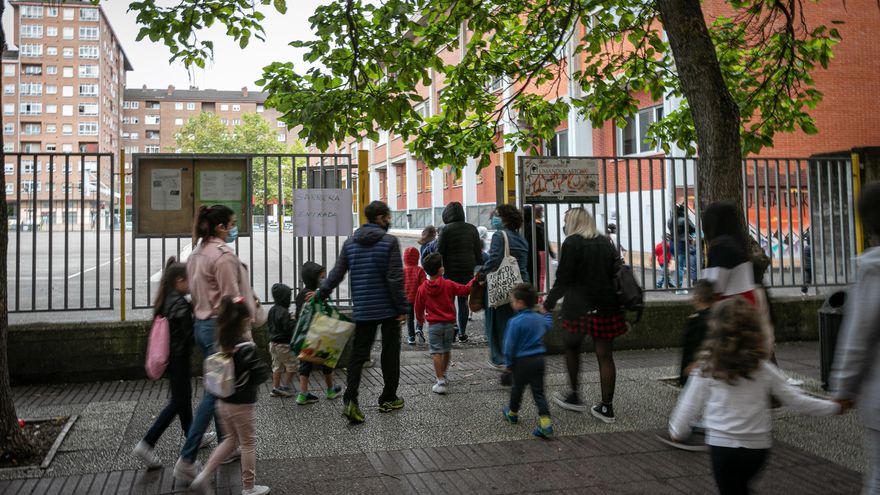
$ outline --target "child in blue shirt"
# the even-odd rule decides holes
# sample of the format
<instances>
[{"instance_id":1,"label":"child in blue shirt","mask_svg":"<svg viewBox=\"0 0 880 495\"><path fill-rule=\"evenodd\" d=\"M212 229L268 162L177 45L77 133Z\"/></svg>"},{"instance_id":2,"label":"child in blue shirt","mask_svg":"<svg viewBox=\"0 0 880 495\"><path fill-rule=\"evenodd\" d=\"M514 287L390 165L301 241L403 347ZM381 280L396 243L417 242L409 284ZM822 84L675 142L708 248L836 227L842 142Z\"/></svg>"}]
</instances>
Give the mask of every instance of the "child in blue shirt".
<instances>
[{"instance_id":1,"label":"child in blue shirt","mask_svg":"<svg viewBox=\"0 0 880 495\"><path fill-rule=\"evenodd\" d=\"M548 406L544 393L545 348L543 344L543 336L552 326L552 315L535 313L532 308L537 304L538 292L529 284L524 283L516 286L511 293L512 307L518 313L509 320L506 328L503 345L506 368L512 373L513 383L511 390L509 406L505 406L502 410L505 420L512 424L518 423L521 401L526 385L530 385L539 416L539 422L533 434L544 439L552 438L553 430Z\"/></svg>"}]
</instances>

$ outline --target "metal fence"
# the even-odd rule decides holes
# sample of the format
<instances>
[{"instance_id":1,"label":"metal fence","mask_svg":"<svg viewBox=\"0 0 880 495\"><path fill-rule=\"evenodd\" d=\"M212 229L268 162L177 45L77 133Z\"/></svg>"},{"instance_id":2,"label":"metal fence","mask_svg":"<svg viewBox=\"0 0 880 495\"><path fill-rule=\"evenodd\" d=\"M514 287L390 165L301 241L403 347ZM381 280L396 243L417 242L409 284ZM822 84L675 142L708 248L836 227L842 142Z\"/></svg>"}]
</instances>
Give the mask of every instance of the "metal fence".
<instances>
[{"instance_id":1,"label":"metal fence","mask_svg":"<svg viewBox=\"0 0 880 495\"><path fill-rule=\"evenodd\" d=\"M119 258L114 258L118 213L114 208L118 198L113 153L3 153L4 158L9 235L7 258L8 307L10 312L35 312L39 311L113 309L115 297L114 270Z\"/></svg>"},{"instance_id":2,"label":"metal fence","mask_svg":"<svg viewBox=\"0 0 880 495\"><path fill-rule=\"evenodd\" d=\"M742 166L744 215L751 236L762 247L770 262L763 282L769 287L800 287L844 285L852 282L855 251L853 205L852 164L848 158L777 158L744 160ZM609 236L646 290L667 290L691 287L705 266L705 246L701 224L700 188L696 179L701 164L694 158L661 158L584 157L597 160L599 179L599 202L592 204L544 204L545 243L558 249L563 239L562 227L565 211L574 206L584 207L595 217L600 232ZM684 229L679 229L675 208L682 204ZM543 286L551 287L553 269L545 269ZM522 172L518 170L518 186L522 192ZM539 266L538 254L533 252L533 266ZM524 228L531 229L534 237L536 230L534 222Z\"/></svg>"},{"instance_id":3,"label":"metal fence","mask_svg":"<svg viewBox=\"0 0 880 495\"><path fill-rule=\"evenodd\" d=\"M248 189L253 193L254 203L247 214L251 216L254 229L250 236L238 238L234 245L235 252L248 267L250 282L257 296L264 301L272 301L271 286L278 281L294 287L299 285L299 272L304 261L315 261L330 269L335 263L346 237L295 237L293 233L293 197L297 189L320 188L351 188L356 198L357 172L349 155L315 154L260 154L248 156ZM185 260L191 251L193 241L188 237L157 236L135 239L131 247L131 306L136 309L150 307L165 261L170 255ZM334 295L334 300L344 306L350 302L350 293L348 285L342 285ZM135 155L146 158L151 155Z\"/></svg>"}]
</instances>

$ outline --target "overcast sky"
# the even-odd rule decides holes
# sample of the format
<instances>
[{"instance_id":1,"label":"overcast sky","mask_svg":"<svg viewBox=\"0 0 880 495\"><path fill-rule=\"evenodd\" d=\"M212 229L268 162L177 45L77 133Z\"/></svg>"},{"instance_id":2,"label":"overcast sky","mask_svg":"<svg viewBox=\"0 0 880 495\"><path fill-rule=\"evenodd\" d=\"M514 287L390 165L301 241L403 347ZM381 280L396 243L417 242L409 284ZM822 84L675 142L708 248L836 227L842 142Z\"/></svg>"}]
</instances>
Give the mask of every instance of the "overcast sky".
<instances>
[{"instance_id":1,"label":"overcast sky","mask_svg":"<svg viewBox=\"0 0 880 495\"><path fill-rule=\"evenodd\" d=\"M153 43L146 39L139 42L134 41L139 30L136 22L136 14L127 12L129 2L117 0L103 0L101 5L134 68L127 76L127 86L136 88L145 84L152 88L163 88L171 84L178 88L186 88L193 84L202 89L238 89L246 85L251 89L259 89L254 82L261 77L263 67L274 61L292 62L299 67L304 67L301 50L295 50L287 45L292 39L310 39L308 18L312 15L316 6L330 0L288 0L288 12L283 16L267 5L262 10L266 16L263 24L267 41L261 42L253 38L247 48L243 50L225 34L225 29L217 26L200 34L200 38L214 40L214 62L209 62L204 70L195 69L192 80L182 64L169 64L170 52L162 43ZM3 21L10 46L15 44L11 27L12 21L12 7L7 3ZM172 2L158 0L159 5L167 5Z\"/></svg>"}]
</instances>

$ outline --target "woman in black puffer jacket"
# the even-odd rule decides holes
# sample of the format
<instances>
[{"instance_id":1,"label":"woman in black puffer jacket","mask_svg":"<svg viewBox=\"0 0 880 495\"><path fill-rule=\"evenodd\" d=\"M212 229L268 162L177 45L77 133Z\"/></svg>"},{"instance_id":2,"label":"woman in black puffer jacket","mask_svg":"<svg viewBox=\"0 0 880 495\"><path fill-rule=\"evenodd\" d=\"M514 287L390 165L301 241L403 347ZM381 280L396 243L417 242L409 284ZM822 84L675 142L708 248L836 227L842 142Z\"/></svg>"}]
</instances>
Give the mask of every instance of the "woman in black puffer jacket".
<instances>
[{"instance_id":1,"label":"woman in black puffer jacket","mask_svg":"<svg viewBox=\"0 0 880 495\"><path fill-rule=\"evenodd\" d=\"M554 400L560 407L579 412L586 410L578 395L578 377L580 369L580 348L586 335L592 336L599 365L602 401L590 410L593 415L608 424L615 421L612 403L616 378L616 370L612 354L613 339L623 334L626 330L624 315L617 300L615 284L615 276L620 264L620 258L615 247L604 236L597 234L594 218L584 208L573 208L565 214L565 231L567 235L562 245L555 284L548 294L543 307L550 312L560 298L564 298L561 311L565 336L565 355L571 390L567 396L554 395Z\"/></svg>"},{"instance_id":2,"label":"woman in black puffer jacket","mask_svg":"<svg viewBox=\"0 0 880 495\"><path fill-rule=\"evenodd\" d=\"M437 245L437 251L443 258L445 278L461 284L467 284L474 276L475 267L482 264L482 243L477 228L473 225L466 222L463 206L458 202L450 202L443 211L442 218L445 224L440 233ZM469 313L467 297L457 297L457 329L458 337L461 342L467 341L466 329Z\"/></svg>"}]
</instances>

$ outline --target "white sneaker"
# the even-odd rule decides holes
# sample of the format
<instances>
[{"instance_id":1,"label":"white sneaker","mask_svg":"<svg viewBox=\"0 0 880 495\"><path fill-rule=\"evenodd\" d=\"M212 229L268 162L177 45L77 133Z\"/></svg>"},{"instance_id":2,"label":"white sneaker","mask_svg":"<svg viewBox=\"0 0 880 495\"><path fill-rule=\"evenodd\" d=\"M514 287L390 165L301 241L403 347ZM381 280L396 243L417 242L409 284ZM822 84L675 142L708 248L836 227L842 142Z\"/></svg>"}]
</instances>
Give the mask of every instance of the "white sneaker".
<instances>
[{"instance_id":1,"label":"white sneaker","mask_svg":"<svg viewBox=\"0 0 880 495\"><path fill-rule=\"evenodd\" d=\"M217 437L216 432L206 432L203 436L200 444L199 449L205 448L209 446Z\"/></svg>"},{"instance_id":2,"label":"white sneaker","mask_svg":"<svg viewBox=\"0 0 880 495\"><path fill-rule=\"evenodd\" d=\"M236 448L228 457L221 462L223 465L232 463L240 459L241 457L241 453L240 448Z\"/></svg>"},{"instance_id":3,"label":"white sneaker","mask_svg":"<svg viewBox=\"0 0 880 495\"><path fill-rule=\"evenodd\" d=\"M206 472L202 471L195 478L190 484L189 487L190 490L205 495L209 495L214 493L212 488L211 483L213 476L208 476Z\"/></svg>"},{"instance_id":4,"label":"white sneaker","mask_svg":"<svg viewBox=\"0 0 880 495\"><path fill-rule=\"evenodd\" d=\"M135 447L132 453L143 461L147 465L147 469L156 469L162 466L161 460L158 456L153 448L145 441L141 440Z\"/></svg>"},{"instance_id":5,"label":"white sneaker","mask_svg":"<svg viewBox=\"0 0 880 495\"><path fill-rule=\"evenodd\" d=\"M791 377L787 378L787 384L797 387L800 387L804 385L804 381L802 380Z\"/></svg>"},{"instance_id":6,"label":"white sneaker","mask_svg":"<svg viewBox=\"0 0 880 495\"><path fill-rule=\"evenodd\" d=\"M201 470L201 464L197 461L191 463L184 460L183 458L179 458L175 464L173 471L174 478L180 481L187 482L192 482L197 476Z\"/></svg>"},{"instance_id":7,"label":"white sneaker","mask_svg":"<svg viewBox=\"0 0 880 495\"><path fill-rule=\"evenodd\" d=\"M242 490L242 495L265 495L270 493L270 488L266 486L256 485L250 489L246 489Z\"/></svg>"},{"instance_id":8,"label":"white sneaker","mask_svg":"<svg viewBox=\"0 0 880 495\"><path fill-rule=\"evenodd\" d=\"M447 390L447 385L442 382L438 382L432 387L432 391L437 394L442 395L446 394Z\"/></svg>"}]
</instances>

